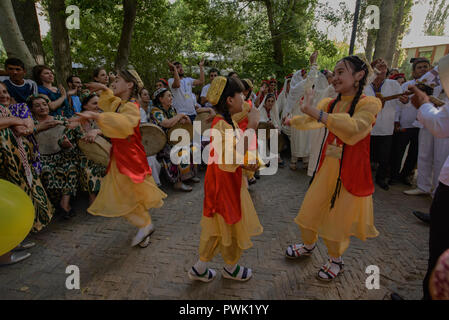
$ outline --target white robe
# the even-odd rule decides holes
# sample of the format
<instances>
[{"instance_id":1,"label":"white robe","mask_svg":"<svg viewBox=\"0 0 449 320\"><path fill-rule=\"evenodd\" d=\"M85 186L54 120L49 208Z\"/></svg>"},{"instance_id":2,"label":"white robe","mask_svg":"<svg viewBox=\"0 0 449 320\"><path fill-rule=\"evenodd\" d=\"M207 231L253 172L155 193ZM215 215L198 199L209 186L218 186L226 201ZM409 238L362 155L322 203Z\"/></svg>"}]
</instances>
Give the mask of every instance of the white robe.
<instances>
[{"instance_id":1,"label":"white robe","mask_svg":"<svg viewBox=\"0 0 449 320\"><path fill-rule=\"evenodd\" d=\"M287 88L288 82L292 79L288 79L284 82L284 86L282 91L278 97L277 102L277 104L279 115L281 130L284 134L286 134L290 139L291 135L291 127L287 126L283 124L283 119L287 117L288 115L288 97Z\"/></svg>"},{"instance_id":2,"label":"white robe","mask_svg":"<svg viewBox=\"0 0 449 320\"><path fill-rule=\"evenodd\" d=\"M311 152L310 155L307 174L312 177L314 173L318 168L319 155L321 150L321 147L324 141L327 137L328 131L327 132L323 126L322 128L318 129L311 130L310 133ZM322 99L327 98L336 98L337 94L333 86L329 85L327 89L324 90L322 94L315 92L321 97L318 97Z\"/></svg>"},{"instance_id":3,"label":"white robe","mask_svg":"<svg viewBox=\"0 0 449 320\"><path fill-rule=\"evenodd\" d=\"M301 70L297 71L294 75L291 82L289 95L287 96L289 113L293 116L304 115L300 108L306 89L314 87L314 92L313 105L317 105L322 99L328 96L329 85L327 80L324 75L319 72L317 66L313 65L306 79L303 79L301 75ZM316 147L319 143L315 143L322 136L320 133L320 129L303 131L292 129L291 134L291 148L292 158L309 158L312 153L312 146L314 146L313 152L315 158L319 157L315 154L319 153L319 146L317 152ZM312 143L312 137L314 142L313 144Z\"/></svg>"}]
</instances>

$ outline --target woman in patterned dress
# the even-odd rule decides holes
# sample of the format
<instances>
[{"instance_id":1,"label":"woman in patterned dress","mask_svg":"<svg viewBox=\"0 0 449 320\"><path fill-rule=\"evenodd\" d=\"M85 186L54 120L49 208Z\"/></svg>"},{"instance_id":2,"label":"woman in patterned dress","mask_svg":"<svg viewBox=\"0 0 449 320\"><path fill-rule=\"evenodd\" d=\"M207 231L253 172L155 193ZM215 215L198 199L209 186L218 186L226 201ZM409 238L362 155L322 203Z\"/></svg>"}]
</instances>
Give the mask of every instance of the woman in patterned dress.
<instances>
[{"instance_id":1,"label":"woman in patterned dress","mask_svg":"<svg viewBox=\"0 0 449 320\"><path fill-rule=\"evenodd\" d=\"M69 140L69 136L73 140L74 131L66 127L65 130L53 141L59 145L59 151L52 154L43 154L42 145L39 146L41 155L42 172L41 177L42 182L53 203L57 205L65 218L68 219L75 214L70 205L70 198L76 194L80 173L77 153L73 143ZM36 130L38 135L43 132L59 126L67 126L68 122L67 118L60 116L51 116L49 113L49 99L44 95L36 95L29 98L27 103L31 109L35 122Z\"/></svg>"},{"instance_id":2,"label":"woman in patterned dress","mask_svg":"<svg viewBox=\"0 0 449 320\"><path fill-rule=\"evenodd\" d=\"M181 163L178 165L172 163L170 157L173 146L167 143L163 150L158 154L158 158L161 162L165 172L171 183L173 183L176 190L181 190L187 192L192 191L192 187L184 184L184 181L190 180L195 183L200 182L200 178L196 177L197 171L197 166L193 164L192 153L190 156L190 163L188 164ZM154 93L154 106L151 110L151 120L166 131L179 123L190 123L189 117L183 114L177 114L176 110L172 107L173 98L171 93L168 89L162 88Z\"/></svg>"},{"instance_id":3,"label":"woman in patterned dress","mask_svg":"<svg viewBox=\"0 0 449 320\"><path fill-rule=\"evenodd\" d=\"M35 210L35 219L32 230L33 232L37 232L43 229L50 221L53 215L54 211L40 180L37 172L33 170L31 164L35 158L34 147L30 141L24 137L31 135L33 131L34 126L31 121L17 117L14 117L6 106L10 104L10 96L5 85L0 82L0 178L7 180L21 187L32 199Z\"/></svg>"},{"instance_id":4,"label":"woman in patterned dress","mask_svg":"<svg viewBox=\"0 0 449 320\"><path fill-rule=\"evenodd\" d=\"M89 193L89 206L95 201L97 195L100 190L102 178L106 175L106 167L87 158L81 150L76 146L76 153L78 154L78 159L80 174L80 184L81 190ZM82 127L77 125L76 128L68 132L67 135L70 141L75 145L77 145L80 139L90 143L93 143L98 135L103 135L101 131L95 123L95 121L91 121L84 123ZM82 111L90 111L98 113L99 109L98 104L99 98L95 93L88 95L82 99Z\"/></svg>"}]
</instances>

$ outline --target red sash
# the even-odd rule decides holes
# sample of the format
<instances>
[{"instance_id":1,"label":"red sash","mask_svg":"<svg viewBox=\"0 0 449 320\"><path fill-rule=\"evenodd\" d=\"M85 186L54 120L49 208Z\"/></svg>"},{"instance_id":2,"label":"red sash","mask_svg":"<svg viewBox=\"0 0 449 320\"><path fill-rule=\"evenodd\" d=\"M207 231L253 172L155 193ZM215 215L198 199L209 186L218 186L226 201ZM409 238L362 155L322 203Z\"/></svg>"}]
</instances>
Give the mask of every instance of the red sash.
<instances>
[{"instance_id":1,"label":"red sash","mask_svg":"<svg viewBox=\"0 0 449 320\"><path fill-rule=\"evenodd\" d=\"M120 173L131 178L134 183L143 183L147 175L151 175L152 173L148 163L145 151L141 141L142 140L140 130L140 120L138 124L134 129L134 133L126 138L124 139L111 138L112 147L111 152L111 157L109 158L115 157L117 167ZM106 171L109 172L111 164L111 160ZM139 106L136 102L136 107L139 108Z\"/></svg>"},{"instance_id":2,"label":"red sash","mask_svg":"<svg viewBox=\"0 0 449 320\"><path fill-rule=\"evenodd\" d=\"M371 196L374 192L374 187L371 170L370 159L370 132L366 137L353 146L346 144L344 148L343 163L341 173L341 180L343 185L349 192L355 196L362 197ZM322 151L318 172L320 170L325 158L327 147L331 143L336 139L338 145L341 146L345 143L342 141L331 132L330 131ZM332 100L328 107L330 107L333 102Z\"/></svg>"},{"instance_id":3,"label":"red sash","mask_svg":"<svg viewBox=\"0 0 449 320\"><path fill-rule=\"evenodd\" d=\"M221 170L216 162L214 164L215 153L212 148L209 155L209 161L206 173L204 187L205 196L203 206L203 215L206 217L212 217L216 214L220 214L224 219L226 223L232 225L238 223L241 219L242 214L241 209L241 199L240 195L242 180L242 168L240 167L234 172L226 172ZM224 121L222 117L216 116L213 121L212 128L214 128L219 121ZM213 138L211 137L211 143Z\"/></svg>"}]
</instances>

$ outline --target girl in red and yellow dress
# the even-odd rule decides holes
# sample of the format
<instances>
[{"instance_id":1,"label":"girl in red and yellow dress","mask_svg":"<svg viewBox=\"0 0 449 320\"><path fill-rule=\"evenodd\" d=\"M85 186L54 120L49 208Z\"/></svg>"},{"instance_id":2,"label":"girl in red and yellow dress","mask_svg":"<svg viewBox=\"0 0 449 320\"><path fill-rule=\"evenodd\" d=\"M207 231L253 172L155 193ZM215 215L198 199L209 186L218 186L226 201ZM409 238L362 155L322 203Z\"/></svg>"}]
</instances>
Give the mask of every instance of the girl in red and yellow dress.
<instances>
[{"instance_id":1,"label":"girl in red and yellow dress","mask_svg":"<svg viewBox=\"0 0 449 320\"><path fill-rule=\"evenodd\" d=\"M262 233L263 229L260 223L249 193L244 182L243 169L255 171L259 165L241 165L242 154L247 155L248 147L255 138L255 131L251 139L241 138L241 133L236 122L232 120L232 116L242 111L243 101L242 93L244 88L240 80L235 78L216 77L213 81L207 95L208 101L212 103L218 112L212 123L211 138L211 150L204 185L205 194L201 224L202 229L199 248L199 261L189 270L188 275L190 279L206 282L212 281L216 276L216 271L207 268L207 262L211 261L216 254L220 253L226 264L222 271L222 277L239 281L248 281L252 275L251 269L239 266L237 263L243 251L252 247L251 237ZM259 114L256 108L252 108L248 115L248 129L257 130ZM241 154L237 154L240 149Z\"/></svg>"},{"instance_id":2,"label":"girl in red and yellow dress","mask_svg":"<svg viewBox=\"0 0 449 320\"><path fill-rule=\"evenodd\" d=\"M151 170L148 164L145 151L141 141L140 126L140 115L139 106L136 100L137 93L142 83L138 74L133 70L121 71L111 86L112 90L99 83L91 83L86 86L92 91L102 91L98 104L103 113L97 113L86 111L78 114L82 120L92 119L96 121L103 134L111 139L112 146L109 165L107 169L107 173L102 182L98 196L87 211L93 215L109 217L123 217L129 222L139 228L138 232L132 242L132 246L140 245L145 248L149 243L149 237L154 230L150 214L148 210L152 208L160 208L163 204L163 200L167 195L158 188L151 174Z\"/></svg>"},{"instance_id":3,"label":"girl in red and yellow dress","mask_svg":"<svg viewBox=\"0 0 449 320\"><path fill-rule=\"evenodd\" d=\"M316 129L324 126L330 132L327 138L322 144L319 159L319 168L307 193L295 222L299 225L303 243L289 246L286 252L287 257L294 258L311 255L315 249L318 235L322 237L327 248L330 259L319 271L317 275L318 279L329 282L342 272L344 264L341 256L349 246L351 235L364 241L368 238L379 236L374 224L372 195L374 191L370 163L370 133L375 122L376 116L381 109L381 103L378 98L363 96L363 89L366 84L369 71L368 65L355 55L340 60L336 66L333 84L338 95L337 99L326 98L319 103L317 108L312 107L312 93L307 91L305 102L301 107L305 115L286 120L286 124L298 130Z\"/></svg>"}]
</instances>

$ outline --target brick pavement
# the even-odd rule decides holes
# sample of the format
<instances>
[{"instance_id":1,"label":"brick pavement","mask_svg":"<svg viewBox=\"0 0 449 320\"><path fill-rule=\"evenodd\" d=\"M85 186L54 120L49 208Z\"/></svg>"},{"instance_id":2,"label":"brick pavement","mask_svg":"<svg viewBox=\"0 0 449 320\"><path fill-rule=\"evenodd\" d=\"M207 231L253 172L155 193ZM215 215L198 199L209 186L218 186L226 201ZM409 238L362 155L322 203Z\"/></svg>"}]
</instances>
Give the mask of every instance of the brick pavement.
<instances>
[{"instance_id":1,"label":"brick pavement","mask_svg":"<svg viewBox=\"0 0 449 320\"><path fill-rule=\"evenodd\" d=\"M416 219L411 213L413 209L419 209L427 212L431 202L429 197L407 197L401 193L407 187L395 185L388 193L378 188L374 196L375 224L380 233L380 237L364 242L354 238L344 256L346 271L333 283L322 283L315 278L315 274L327 257L326 249L321 239L313 256L300 261L287 260L283 255L287 246L298 241L300 234L297 225L293 222L307 189L309 179L303 170L293 172L285 168L279 170L278 175L264 177L251 187L251 193L265 233L254 239L254 247L244 253L241 264L252 267L255 277L245 284L219 278L209 284L193 283L187 278L187 271L197 258L203 191L202 184L196 185L190 194L176 192L169 187L162 188L170 195L163 208L153 211L152 216L157 229L152 237L150 246L145 249L129 248L130 241L136 230L121 219L110 219L88 215L85 211L87 203L85 198L79 198L75 206L79 215L70 221L56 219L45 231L30 237L38 245L30 250L32 257L19 264L0 268L0 299L277 299L388 299L390 292L395 291L409 299L421 299L421 282L426 272L428 227ZM365 288L365 268L369 265L378 265L381 273L381 290L369 290ZM81 275L81 290L70 291L65 288L66 275L65 270L67 265L78 265ZM220 270L222 263L221 257L216 257L210 266Z\"/></svg>"}]
</instances>

